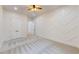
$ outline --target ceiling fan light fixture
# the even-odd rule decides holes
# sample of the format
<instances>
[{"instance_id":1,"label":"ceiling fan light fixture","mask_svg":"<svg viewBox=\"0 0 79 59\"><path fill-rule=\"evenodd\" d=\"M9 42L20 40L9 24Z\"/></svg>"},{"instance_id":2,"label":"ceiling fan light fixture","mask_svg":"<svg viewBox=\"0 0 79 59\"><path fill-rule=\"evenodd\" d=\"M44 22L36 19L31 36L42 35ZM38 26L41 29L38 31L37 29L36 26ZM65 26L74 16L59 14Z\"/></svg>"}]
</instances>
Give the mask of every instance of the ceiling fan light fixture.
<instances>
[{"instance_id":1,"label":"ceiling fan light fixture","mask_svg":"<svg viewBox=\"0 0 79 59\"><path fill-rule=\"evenodd\" d=\"M38 5L32 5L28 7L28 10L33 12L34 10L34 12L37 11L41 11L42 8Z\"/></svg>"}]
</instances>

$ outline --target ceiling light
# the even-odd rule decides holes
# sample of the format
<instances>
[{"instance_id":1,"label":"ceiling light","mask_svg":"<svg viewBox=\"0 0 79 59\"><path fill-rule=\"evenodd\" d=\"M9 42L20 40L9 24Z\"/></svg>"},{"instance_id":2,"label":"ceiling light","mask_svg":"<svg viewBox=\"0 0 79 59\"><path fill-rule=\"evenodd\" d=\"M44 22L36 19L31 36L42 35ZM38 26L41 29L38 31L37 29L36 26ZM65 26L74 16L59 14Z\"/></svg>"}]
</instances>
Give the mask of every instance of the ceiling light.
<instances>
[{"instance_id":1,"label":"ceiling light","mask_svg":"<svg viewBox=\"0 0 79 59\"><path fill-rule=\"evenodd\" d=\"M16 7L14 7L14 10L18 10L18 8Z\"/></svg>"}]
</instances>

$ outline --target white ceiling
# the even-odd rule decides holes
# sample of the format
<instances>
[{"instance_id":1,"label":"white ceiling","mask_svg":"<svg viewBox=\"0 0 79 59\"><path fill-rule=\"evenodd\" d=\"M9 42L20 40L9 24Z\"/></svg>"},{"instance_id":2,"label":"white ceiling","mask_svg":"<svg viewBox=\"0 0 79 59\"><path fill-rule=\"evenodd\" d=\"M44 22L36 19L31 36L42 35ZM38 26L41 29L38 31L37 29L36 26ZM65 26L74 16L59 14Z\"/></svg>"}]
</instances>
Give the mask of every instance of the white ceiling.
<instances>
[{"instance_id":1,"label":"white ceiling","mask_svg":"<svg viewBox=\"0 0 79 59\"><path fill-rule=\"evenodd\" d=\"M41 11L37 12L30 12L26 9L28 9L28 5L5 5L4 4L3 9L11 11L17 12L25 14L29 17L32 18L32 19L37 17L47 12L53 11L54 10L62 6L60 5L41 5L41 6L43 9ZM14 8L15 7L19 8L18 9L18 10L15 11Z\"/></svg>"}]
</instances>

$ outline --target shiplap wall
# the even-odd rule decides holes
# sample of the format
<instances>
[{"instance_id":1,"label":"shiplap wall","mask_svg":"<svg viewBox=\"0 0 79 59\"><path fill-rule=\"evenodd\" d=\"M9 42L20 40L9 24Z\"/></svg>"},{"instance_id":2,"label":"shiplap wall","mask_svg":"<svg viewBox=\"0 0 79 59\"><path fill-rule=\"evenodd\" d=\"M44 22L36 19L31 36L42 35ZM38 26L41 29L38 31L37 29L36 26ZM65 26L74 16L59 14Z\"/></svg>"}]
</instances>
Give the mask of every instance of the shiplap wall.
<instances>
[{"instance_id":1,"label":"shiplap wall","mask_svg":"<svg viewBox=\"0 0 79 59\"><path fill-rule=\"evenodd\" d=\"M6 10L3 10L3 18L4 16L3 20L6 20L4 22L5 26L4 30L5 29L6 40L14 39L17 38L22 37L26 37L27 35L27 23L28 17L26 15L15 12L10 11Z\"/></svg>"},{"instance_id":2,"label":"shiplap wall","mask_svg":"<svg viewBox=\"0 0 79 59\"><path fill-rule=\"evenodd\" d=\"M3 25L3 21L2 16L3 18L2 14L3 16L3 10L1 5L0 8L0 46L1 48L2 40L4 40L4 32Z\"/></svg>"},{"instance_id":3,"label":"shiplap wall","mask_svg":"<svg viewBox=\"0 0 79 59\"><path fill-rule=\"evenodd\" d=\"M58 9L53 11L49 13L44 14L39 17L35 19L36 25L36 35L44 37L52 40L60 42L71 45L77 47L79 47L79 6L64 6L60 8L58 8Z\"/></svg>"}]
</instances>

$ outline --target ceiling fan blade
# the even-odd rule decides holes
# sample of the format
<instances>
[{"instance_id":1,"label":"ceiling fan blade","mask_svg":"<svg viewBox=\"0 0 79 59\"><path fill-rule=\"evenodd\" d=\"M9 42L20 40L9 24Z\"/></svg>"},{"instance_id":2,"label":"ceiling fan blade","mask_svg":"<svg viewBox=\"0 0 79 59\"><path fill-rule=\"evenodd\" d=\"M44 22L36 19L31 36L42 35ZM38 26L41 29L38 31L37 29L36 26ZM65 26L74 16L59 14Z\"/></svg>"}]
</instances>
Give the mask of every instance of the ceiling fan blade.
<instances>
[{"instance_id":1,"label":"ceiling fan blade","mask_svg":"<svg viewBox=\"0 0 79 59\"><path fill-rule=\"evenodd\" d=\"M32 9L27 9L30 10Z\"/></svg>"},{"instance_id":2,"label":"ceiling fan blade","mask_svg":"<svg viewBox=\"0 0 79 59\"><path fill-rule=\"evenodd\" d=\"M39 8L37 9L41 9L43 8Z\"/></svg>"}]
</instances>

